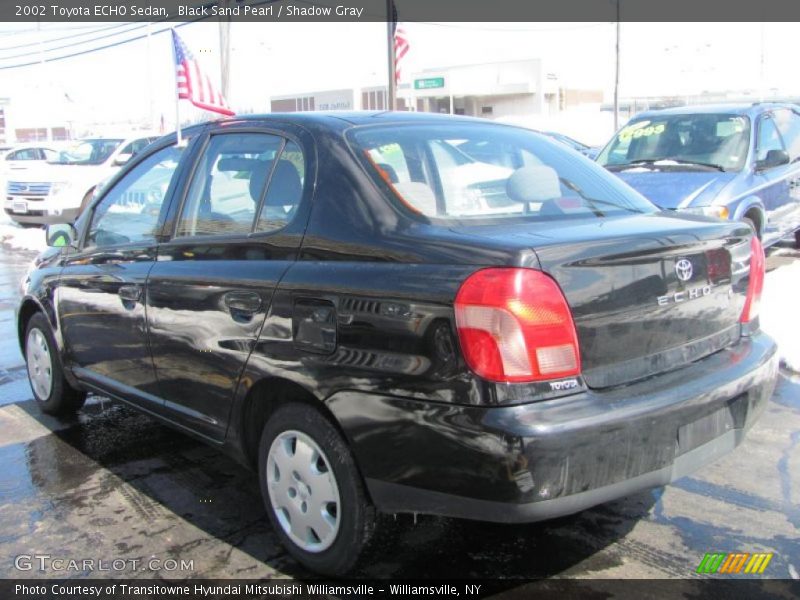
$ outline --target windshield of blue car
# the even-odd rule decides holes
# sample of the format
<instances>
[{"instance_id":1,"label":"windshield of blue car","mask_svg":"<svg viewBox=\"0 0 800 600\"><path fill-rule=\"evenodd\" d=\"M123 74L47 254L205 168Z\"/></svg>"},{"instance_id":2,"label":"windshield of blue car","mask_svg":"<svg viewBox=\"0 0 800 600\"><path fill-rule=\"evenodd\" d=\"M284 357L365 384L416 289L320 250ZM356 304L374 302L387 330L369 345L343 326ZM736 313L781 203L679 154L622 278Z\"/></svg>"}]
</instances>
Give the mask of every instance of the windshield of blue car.
<instances>
[{"instance_id":1,"label":"windshield of blue car","mask_svg":"<svg viewBox=\"0 0 800 600\"><path fill-rule=\"evenodd\" d=\"M351 131L349 136L357 154L379 182L389 188L389 197L413 213L432 219L442 219L473 223L484 220L504 219L548 220L578 217L590 218L656 211L654 206L603 169L577 155L560 143L528 130L501 125L464 123L456 125L405 125L358 127Z\"/></svg>"},{"instance_id":2,"label":"windshield of blue car","mask_svg":"<svg viewBox=\"0 0 800 600\"><path fill-rule=\"evenodd\" d=\"M49 162L53 164L84 165L99 165L106 161L120 145L125 140L121 139L92 139L78 141L67 148L60 151L55 159Z\"/></svg>"},{"instance_id":3,"label":"windshield of blue car","mask_svg":"<svg viewBox=\"0 0 800 600\"><path fill-rule=\"evenodd\" d=\"M597 157L598 163L612 170L619 170L626 167L661 168L704 168L728 171L738 171L744 167L748 154L750 135L750 120L745 115L698 113L694 114L675 114L643 117L633 120L623 127Z\"/></svg>"}]
</instances>

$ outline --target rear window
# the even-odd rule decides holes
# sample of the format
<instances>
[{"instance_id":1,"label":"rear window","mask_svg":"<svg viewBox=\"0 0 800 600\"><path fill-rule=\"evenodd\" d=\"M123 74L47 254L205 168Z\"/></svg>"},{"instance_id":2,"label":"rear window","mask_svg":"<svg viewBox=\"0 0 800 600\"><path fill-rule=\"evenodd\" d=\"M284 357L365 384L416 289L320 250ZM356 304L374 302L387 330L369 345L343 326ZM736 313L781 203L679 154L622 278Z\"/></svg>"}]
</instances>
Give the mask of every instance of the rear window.
<instances>
[{"instance_id":1,"label":"rear window","mask_svg":"<svg viewBox=\"0 0 800 600\"><path fill-rule=\"evenodd\" d=\"M388 190L389 195L407 210L430 219L454 219L460 221L512 218L541 219L559 219L575 217L601 217L631 213L654 212L657 208L604 170L557 143L528 130L492 124L457 124L453 125L401 125L355 128L349 135L352 144L367 168Z\"/></svg>"}]
</instances>

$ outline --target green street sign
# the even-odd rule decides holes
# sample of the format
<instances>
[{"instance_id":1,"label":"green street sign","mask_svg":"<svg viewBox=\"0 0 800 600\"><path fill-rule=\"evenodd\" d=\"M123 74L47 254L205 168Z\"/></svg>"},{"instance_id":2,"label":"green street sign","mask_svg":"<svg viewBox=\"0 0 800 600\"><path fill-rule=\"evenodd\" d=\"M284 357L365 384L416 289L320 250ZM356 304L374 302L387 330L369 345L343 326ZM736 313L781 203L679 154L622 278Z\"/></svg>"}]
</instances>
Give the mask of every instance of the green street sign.
<instances>
[{"instance_id":1,"label":"green street sign","mask_svg":"<svg viewBox=\"0 0 800 600\"><path fill-rule=\"evenodd\" d=\"M414 80L414 89L426 89L443 88L445 84L444 77L436 77L430 78L418 79Z\"/></svg>"}]
</instances>

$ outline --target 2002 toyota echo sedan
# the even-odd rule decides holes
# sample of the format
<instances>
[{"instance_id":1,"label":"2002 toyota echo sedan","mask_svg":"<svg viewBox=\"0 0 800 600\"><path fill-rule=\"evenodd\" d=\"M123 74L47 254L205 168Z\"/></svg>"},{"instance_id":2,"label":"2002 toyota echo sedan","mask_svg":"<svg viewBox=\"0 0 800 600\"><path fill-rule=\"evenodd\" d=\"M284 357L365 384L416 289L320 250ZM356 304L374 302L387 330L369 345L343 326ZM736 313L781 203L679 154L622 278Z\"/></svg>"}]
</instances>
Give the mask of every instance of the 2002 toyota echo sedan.
<instances>
[{"instance_id":1,"label":"2002 toyota echo sedan","mask_svg":"<svg viewBox=\"0 0 800 600\"><path fill-rule=\"evenodd\" d=\"M528 522L568 514L677 478L732 450L763 410L775 386L777 364L775 343L759 330L757 314L764 273L764 252L749 225L660 210L593 162L535 132L466 118L390 113L315 113L227 119L188 129L184 145L169 136L151 145L113 178L75 225L50 226L51 247L29 272L19 313L19 335L35 397L46 413L78 410L89 391L111 396L231 453L257 469L269 517L286 547L302 564L321 573L342 574L353 568L376 530L379 514L409 511L499 522Z\"/></svg>"}]
</instances>

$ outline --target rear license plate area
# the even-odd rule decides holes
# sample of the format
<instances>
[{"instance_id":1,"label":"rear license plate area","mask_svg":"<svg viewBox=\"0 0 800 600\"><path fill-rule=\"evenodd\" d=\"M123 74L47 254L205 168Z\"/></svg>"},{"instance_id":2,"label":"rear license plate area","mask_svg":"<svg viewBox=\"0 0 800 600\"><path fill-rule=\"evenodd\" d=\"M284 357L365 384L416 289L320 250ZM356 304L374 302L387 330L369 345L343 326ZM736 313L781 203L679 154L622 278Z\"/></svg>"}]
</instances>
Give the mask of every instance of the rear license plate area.
<instances>
[{"instance_id":1,"label":"rear license plate area","mask_svg":"<svg viewBox=\"0 0 800 600\"><path fill-rule=\"evenodd\" d=\"M729 406L726 406L683 426L678 429L678 454L682 454L692 450L726 433L735 428L735 421Z\"/></svg>"}]
</instances>

